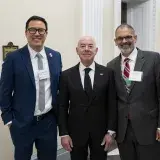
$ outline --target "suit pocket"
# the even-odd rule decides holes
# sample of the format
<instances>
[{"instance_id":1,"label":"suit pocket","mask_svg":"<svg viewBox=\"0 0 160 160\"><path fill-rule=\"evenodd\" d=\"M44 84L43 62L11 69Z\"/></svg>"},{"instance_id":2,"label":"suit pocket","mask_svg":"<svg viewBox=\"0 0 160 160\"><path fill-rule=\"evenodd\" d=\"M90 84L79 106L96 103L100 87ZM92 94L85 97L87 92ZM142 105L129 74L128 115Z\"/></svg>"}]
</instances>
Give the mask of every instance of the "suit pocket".
<instances>
[{"instance_id":1,"label":"suit pocket","mask_svg":"<svg viewBox=\"0 0 160 160\"><path fill-rule=\"evenodd\" d=\"M154 109L150 111L149 114L150 116L154 118L158 117L158 109Z\"/></svg>"}]
</instances>

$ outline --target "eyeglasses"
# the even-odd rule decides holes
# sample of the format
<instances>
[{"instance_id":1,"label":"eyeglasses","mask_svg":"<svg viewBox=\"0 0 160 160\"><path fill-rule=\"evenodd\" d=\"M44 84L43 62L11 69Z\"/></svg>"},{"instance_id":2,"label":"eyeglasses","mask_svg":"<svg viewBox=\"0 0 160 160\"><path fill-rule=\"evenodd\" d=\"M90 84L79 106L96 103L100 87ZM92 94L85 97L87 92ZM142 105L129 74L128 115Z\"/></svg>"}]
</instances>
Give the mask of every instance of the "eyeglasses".
<instances>
[{"instance_id":1,"label":"eyeglasses","mask_svg":"<svg viewBox=\"0 0 160 160\"><path fill-rule=\"evenodd\" d=\"M133 36L129 35L128 36L122 37L118 37L117 36L116 41L121 42L122 42L124 38L127 42L128 41L132 40Z\"/></svg>"},{"instance_id":2,"label":"eyeglasses","mask_svg":"<svg viewBox=\"0 0 160 160\"><path fill-rule=\"evenodd\" d=\"M46 29L42 28L29 28L27 29L30 34L36 34L37 30L40 35L44 35L46 33Z\"/></svg>"}]
</instances>

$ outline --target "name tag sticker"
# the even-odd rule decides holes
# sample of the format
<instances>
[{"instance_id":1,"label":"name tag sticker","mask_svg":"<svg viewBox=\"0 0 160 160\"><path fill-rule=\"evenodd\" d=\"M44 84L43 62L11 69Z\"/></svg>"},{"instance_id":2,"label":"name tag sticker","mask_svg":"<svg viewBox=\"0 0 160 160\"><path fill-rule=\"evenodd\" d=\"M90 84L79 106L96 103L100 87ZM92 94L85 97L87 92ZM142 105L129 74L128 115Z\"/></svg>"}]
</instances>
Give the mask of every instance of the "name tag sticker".
<instances>
[{"instance_id":1,"label":"name tag sticker","mask_svg":"<svg viewBox=\"0 0 160 160\"><path fill-rule=\"evenodd\" d=\"M39 74L38 72L39 76L40 81L41 80L46 79L50 77L49 74L50 73L46 70L39 70Z\"/></svg>"},{"instance_id":2,"label":"name tag sticker","mask_svg":"<svg viewBox=\"0 0 160 160\"><path fill-rule=\"evenodd\" d=\"M130 82L131 81L135 81L140 82L142 81L143 72L137 71L131 71L129 77Z\"/></svg>"}]
</instances>

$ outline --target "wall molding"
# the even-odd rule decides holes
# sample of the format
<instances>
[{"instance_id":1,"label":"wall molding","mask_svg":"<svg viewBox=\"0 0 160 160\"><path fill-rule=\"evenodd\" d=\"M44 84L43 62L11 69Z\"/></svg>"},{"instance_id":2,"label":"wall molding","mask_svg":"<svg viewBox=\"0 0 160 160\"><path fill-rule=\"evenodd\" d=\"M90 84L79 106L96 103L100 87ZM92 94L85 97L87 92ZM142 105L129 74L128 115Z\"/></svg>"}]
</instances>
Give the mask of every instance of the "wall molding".
<instances>
[{"instance_id":1,"label":"wall molding","mask_svg":"<svg viewBox=\"0 0 160 160\"><path fill-rule=\"evenodd\" d=\"M113 31L114 33L116 29L121 23L121 6L122 0L114 0L114 31ZM120 52L117 46L115 44L114 49L114 57L118 56ZM112 34L115 35L115 34L116 33Z\"/></svg>"},{"instance_id":2,"label":"wall molding","mask_svg":"<svg viewBox=\"0 0 160 160\"><path fill-rule=\"evenodd\" d=\"M99 49L97 54L95 58L95 61L101 64L102 64L102 48L103 48L102 44L103 36L102 37L103 31L103 1L105 0L83 0L83 8L82 15L83 13L82 19L83 31L83 35L89 35L94 37L96 41L96 43Z\"/></svg>"}]
</instances>

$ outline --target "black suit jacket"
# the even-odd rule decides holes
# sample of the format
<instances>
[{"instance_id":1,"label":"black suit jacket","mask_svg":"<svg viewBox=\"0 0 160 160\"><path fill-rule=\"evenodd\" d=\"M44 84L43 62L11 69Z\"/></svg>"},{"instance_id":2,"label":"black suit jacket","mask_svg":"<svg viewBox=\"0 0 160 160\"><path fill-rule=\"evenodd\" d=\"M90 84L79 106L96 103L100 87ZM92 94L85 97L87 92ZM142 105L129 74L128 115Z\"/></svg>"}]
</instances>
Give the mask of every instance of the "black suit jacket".
<instances>
[{"instance_id":1,"label":"black suit jacket","mask_svg":"<svg viewBox=\"0 0 160 160\"><path fill-rule=\"evenodd\" d=\"M116 130L116 97L114 81L113 74L112 70L98 64L95 64L95 72L93 90L92 97L89 101L87 95L83 89L80 76L79 69L79 64L75 66L63 72L62 72L60 84L59 101L59 128L60 136L65 135L70 135L74 143L81 144L85 142L88 138L89 134L97 140L102 141L104 136L108 129L112 130Z\"/></svg>"},{"instance_id":2,"label":"black suit jacket","mask_svg":"<svg viewBox=\"0 0 160 160\"><path fill-rule=\"evenodd\" d=\"M136 62L134 70L137 71L142 71L143 73L142 81L138 82L132 81L130 88L130 93L128 94L125 87L125 82L122 77L121 68L121 56L117 57L107 64L108 68L112 68L114 71L116 87L118 104L118 122L117 141L121 143L124 139L126 132L127 125L128 121L128 113L130 116L131 121L135 134L136 138L141 145L151 144L156 141L156 131L159 126L160 128L160 57L159 53L144 51L138 49L138 53Z\"/></svg>"}]
</instances>

